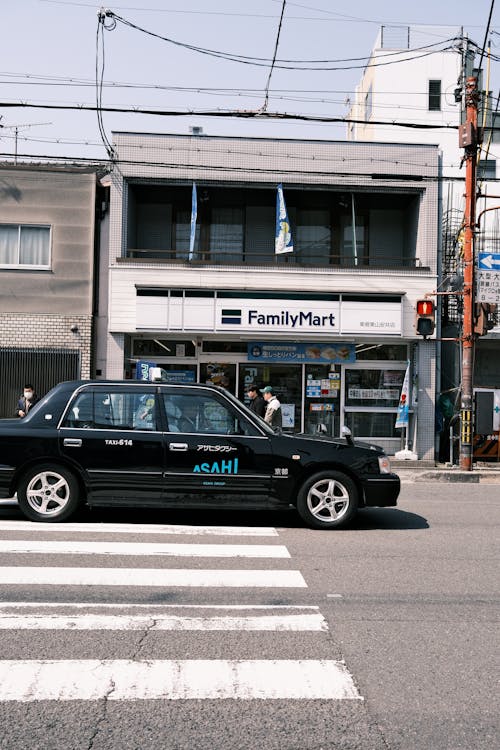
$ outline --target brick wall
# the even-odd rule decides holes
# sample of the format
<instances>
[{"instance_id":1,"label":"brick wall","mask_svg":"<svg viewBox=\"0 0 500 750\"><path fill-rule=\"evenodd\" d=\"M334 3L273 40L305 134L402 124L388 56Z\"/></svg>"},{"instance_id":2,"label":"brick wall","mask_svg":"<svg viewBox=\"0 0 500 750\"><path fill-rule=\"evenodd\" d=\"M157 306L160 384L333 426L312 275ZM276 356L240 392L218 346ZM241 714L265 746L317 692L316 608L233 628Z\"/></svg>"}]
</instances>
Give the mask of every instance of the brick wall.
<instances>
[{"instance_id":1,"label":"brick wall","mask_svg":"<svg viewBox=\"0 0 500 750\"><path fill-rule=\"evenodd\" d=\"M54 347L80 350L81 362L81 378L86 379L92 377L91 362L92 316L77 315L73 316L21 314L17 313L0 313L0 347ZM79 331L74 332L70 329L76 325Z\"/></svg>"}]
</instances>

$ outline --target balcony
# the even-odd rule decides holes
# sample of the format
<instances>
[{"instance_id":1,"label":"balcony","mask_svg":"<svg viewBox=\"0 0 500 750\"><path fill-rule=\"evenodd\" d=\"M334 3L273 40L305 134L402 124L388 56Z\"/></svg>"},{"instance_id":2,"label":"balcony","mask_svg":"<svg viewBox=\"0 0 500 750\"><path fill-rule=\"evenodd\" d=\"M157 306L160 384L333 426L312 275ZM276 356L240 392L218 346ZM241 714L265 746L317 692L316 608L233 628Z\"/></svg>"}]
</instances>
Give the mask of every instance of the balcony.
<instances>
[{"instance_id":1,"label":"balcony","mask_svg":"<svg viewBox=\"0 0 500 750\"><path fill-rule=\"evenodd\" d=\"M199 186L196 231L192 257L189 252L191 229L191 186L135 184L128 184L125 249L120 262L134 261L163 264L213 265L294 268L344 268L413 269L423 267L415 252L419 211L419 192L403 193L348 193L331 190L290 189L285 192L294 248L293 253L276 255L274 251L276 192L268 188L258 188Z\"/></svg>"}]
</instances>

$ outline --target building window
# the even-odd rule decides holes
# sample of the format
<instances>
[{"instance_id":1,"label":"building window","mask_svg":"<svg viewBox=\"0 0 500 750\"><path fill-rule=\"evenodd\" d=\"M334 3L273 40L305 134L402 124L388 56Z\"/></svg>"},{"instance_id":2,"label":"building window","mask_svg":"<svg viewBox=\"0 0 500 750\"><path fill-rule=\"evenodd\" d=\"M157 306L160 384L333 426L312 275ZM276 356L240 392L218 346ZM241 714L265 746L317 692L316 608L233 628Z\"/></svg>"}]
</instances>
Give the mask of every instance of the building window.
<instances>
[{"instance_id":1,"label":"building window","mask_svg":"<svg viewBox=\"0 0 500 750\"><path fill-rule=\"evenodd\" d=\"M428 95L428 111L441 111L441 80L429 80Z\"/></svg>"},{"instance_id":2,"label":"building window","mask_svg":"<svg viewBox=\"0 0 500 750\"><path fill-rule=\"evenodd\" d=\"M478 165L477 175L478 179L484 180L495 179L496 177L496 160L492 159L488 159L484 160L479 160Z\"/></svg>"},{"instance_id":3,"label":"building window","mask_svg":"<svg viewBox=\"0 0 500 750\"><path fill-rule=\"evenodd\" d=\"M0 267L33 268L41 269L48 268L50 263L50 227L4 224L0 226Z\"/></svg>"}]
</instances>

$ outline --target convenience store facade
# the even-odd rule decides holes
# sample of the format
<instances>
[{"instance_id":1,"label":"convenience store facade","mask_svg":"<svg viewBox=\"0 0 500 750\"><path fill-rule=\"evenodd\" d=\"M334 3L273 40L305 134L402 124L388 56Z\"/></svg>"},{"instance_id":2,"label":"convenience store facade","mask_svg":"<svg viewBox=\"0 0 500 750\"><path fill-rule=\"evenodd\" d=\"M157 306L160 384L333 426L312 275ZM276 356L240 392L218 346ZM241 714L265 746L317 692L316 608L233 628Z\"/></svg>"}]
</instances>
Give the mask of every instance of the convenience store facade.
<instances>
[{"instance_id":1,"label":"convenience store facade","mask_svg":"<svg viewBox=\"0 0 500 750\"><path fill-rule=\"evenodd\" d=\"M437 240L437 151L432 147L398 147L399 164L420 157L420 171L429 173L429 182L394 177L376 180L363 174L331 176L329 185L317 171L319 156L326 162L348 148L362 155L356 144L246 139L121 134L114 139L118 155L128 162L112 179L108 266L104 271L107 299L106 330L99 337L103 377L134 378L150 366L161 366L165 378L178 382L210 382L227 388L243 401L248 382L274 386L283 406L285 430L339 436L343 425L350 427L355 437L378 443L392 454L401 448L401 431L395 428L398 403L408 360L411 372L410 443L421 459L430 457L434 452L435 342L415 336L414 302L436 287ZM302 256L276 258L271 248L267 257L252 257L252 237L267 230L274 245L274 231L269 215L255 205L271 194L269 186L284 180L278 166L281 149L298 156L314 148L315 158L303 166L299 181L285 191L296 226L292 225L304 248ZM171 197L177 186L182 193L195 181L215 206L209 215L207 247L190 258L186 251L186 219ZM231 193L243 195L243 229L238 206L217 207L234 180L232 150L247 154L248 172ZM265 184L251 173L252 150L261 153L265 148L272 157ZM155 167L133 162L138 142L163 156ZM340 205L339 216L331 219L308 207L312 196L322 205ZM370 144L370 160L394 158L389 144ZM152 249L162 219L150 223L160 197L166 201L157 216L169 216L163 227L164 238ZM343 200L352 218L351 228L341 214ZM379 247L399 257L387 263ZM320 237L329 232L328 256ZM190 150L193 165L187 170L185 149ZM196 227L201 248L204 227ZM341 233L340 250L331 249ZM184 164L172 165L172 155ZM390 206L401 205L400 216ZM373 195L375 208L366 207ZM353 215L354 204L364 209Z\"/></svg>"}]
</instances>

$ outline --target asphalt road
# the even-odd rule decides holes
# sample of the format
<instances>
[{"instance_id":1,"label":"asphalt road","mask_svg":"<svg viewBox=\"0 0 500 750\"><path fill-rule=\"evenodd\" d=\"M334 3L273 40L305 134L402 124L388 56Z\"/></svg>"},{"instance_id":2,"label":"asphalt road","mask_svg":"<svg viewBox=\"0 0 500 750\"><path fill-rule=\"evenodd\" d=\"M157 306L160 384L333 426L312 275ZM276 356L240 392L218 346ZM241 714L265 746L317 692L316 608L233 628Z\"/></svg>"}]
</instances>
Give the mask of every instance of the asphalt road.
<instances>
[{"instance_id":1,"label":"asphalt road","mask_svg":"<svg viewBox=\"0 0 500 750\"><path fill-rule=\"evenodd\" d=\"M404 483L398 509L362 511L350 529L332 532L306 530L293 512L277 514L150 512L117 511L81 513L76 526L64 525L43 529L22 520L15 506L0 505L0 749L5 750L147 750L223 749L340 750L493 750L500 737L498 608L500 485ZM170 697L153 695L156 668L173 671ZM124 664L134 674L124 689ZM98 692L82 695L82 685L89 683ZM190 675L193 664L202 670Z\"/></svg>"}]
</instances>

